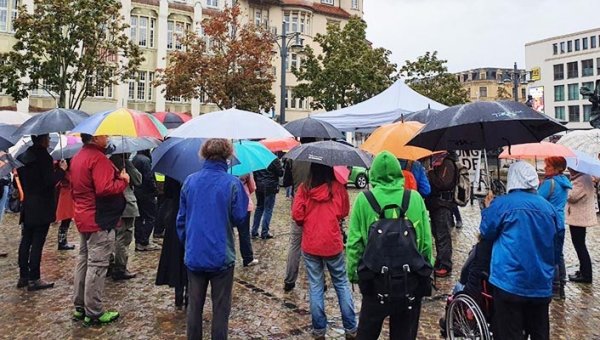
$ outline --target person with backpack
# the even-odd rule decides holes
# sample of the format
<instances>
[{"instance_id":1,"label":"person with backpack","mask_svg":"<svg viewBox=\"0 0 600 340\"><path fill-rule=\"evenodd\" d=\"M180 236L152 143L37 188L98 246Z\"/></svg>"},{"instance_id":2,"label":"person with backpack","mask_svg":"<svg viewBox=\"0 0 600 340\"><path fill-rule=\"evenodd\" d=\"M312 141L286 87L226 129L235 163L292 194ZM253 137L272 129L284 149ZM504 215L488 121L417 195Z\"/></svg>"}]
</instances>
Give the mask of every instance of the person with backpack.
<instances>
[{"instance_id":1,"label":"person with backpack","mask_svg":"<svg viewBox=\"0 0 600 340\"><path fill-rule=\"evenodd\" d=\"M420 314L422 297L431 294L431 276L433 259L432 250L432 240L428 214L422 197L415 192L404 188L404 177L399 163L393 154L384 150L375 159L369 172L373 190L359 193L354 204L350 220L346 250L347 256L347 270L350 282L359 284L362 297L362 302L358 330L358 339L378 339L384 319L390 315L390 339L416 339Z\"/></svg>"},{"instance_id":2,"label":"person with backpack","mask_svg":"<svg viewBox=\"0 0 600 340\"><path fill-rule=\"evenodd\" d=\"M417 190L424 199L431 193L431 189L426 170L419 161L408 160L399 158L398 160L403 171L405 179L405 187L413 190ZM415 183L413 188L413 185L408 183Z\"/></svg>"},{"instance_id":3,"label":"person with backpack","mask_svg":"<svg viewBox=\"0 0 600 340\"><path fill-rule=\"evenodd\" d=\"M346 333L346 339L356 339L357 325L353 302L347 278L344 258L342 237L338 222L349 214L349 198L345 186L335 179L333 168L322 164L312 163L308 178L299 188L294 199L292 217L296 224L302 228L302 252L309 282L310 302L310 307L312 319L313 333L317 339L325 339L327 321L324 305L324 270L327 266L332 283L337 294L342 317L343 326Z\"/></svg>"},{"instance_id":4,"label":"person with backpack","mask_svg":"<svg viewBox=\"0 0 600 340\"><path fill-rule=\"evenodd\" d=\"M279 179L283 174L283 168L279 159L274 159L266 169L257 171L253 173L256 184L256 190L255 192L257 203L254 215L252 228L251 231L252 237L257 238L259 237L259 228L261 225L261 218L262 220L262 228L260 232L260 238L264 240L273 238L274 236L269 232L270 228L270 224L276 199L277 194L279 191Z\"/></svg>"},{"instance_id":5,"label":"person with backpack","mask_svg":"<svg viewBox=\"0 0 600 340\"><path fill-rule=\"evenodd\" d=\"M459 171L456 161L456 155L453 151L449 151L439 162L432 162L432 168L428 174L429 182L431 186L431 192L430 196L426 198L426 204L431 217L431 229L433 237L435 240L436 254L436 258L434 266L434 272L436 277L445 277L449 276L452 270L452 242L450 230L454 223L453 210L456 206L455 199L455 191L458 183L459 175Z\"/></svg>"}]
</instances>

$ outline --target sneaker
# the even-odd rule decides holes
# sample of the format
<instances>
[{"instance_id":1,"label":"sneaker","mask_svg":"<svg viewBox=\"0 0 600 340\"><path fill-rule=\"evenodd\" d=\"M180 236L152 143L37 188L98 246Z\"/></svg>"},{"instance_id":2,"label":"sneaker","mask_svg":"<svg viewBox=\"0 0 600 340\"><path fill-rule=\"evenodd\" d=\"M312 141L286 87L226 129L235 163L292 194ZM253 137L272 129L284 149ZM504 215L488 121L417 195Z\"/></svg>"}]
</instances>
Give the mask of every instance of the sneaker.
<instances>
[{"instance_id":1,"label":"sneaker","mask_svg":"<svg viewBox=\"0 0 600 340\"><path fill-rule=\"evenodd\" d=\"M441 278L449 276L451 272L450 270L443 268L442 268L434 271L434 275Z\"/></svg>"},{"instance_id":2,"label":"sneaker","mask_svg":"<svg viewBox=\"0 0 600 340\"><path fill-rule=\"evenodd\" d=\"M19 278L18 282L16 286L18 288L23 288L28 286L28 281L30 281L26 278Z\"/></svg>"},{"instance_id":3,"label":"sneaker","mask_svg":"<svg viewBox=\"0 0 600 340\"><path fill-rule=\"evenodd\" d=\"M252 261L247 264L244 265L244 267L248 267L255 266L259 263L259 260L257 259L253 259Z\"/></svg>"},{"instance_id":4,"label":"sneaker","mask_svg":"<svg viewBox=\"0 0 600 340\"><path fill-rule=\"evenodd\" d=\"M457 221L455 226L458 230L458 228L462 228L463 226L463 222L461 221Z\"/></svg>"},{"instance_id":5,"label":"sneaker","mask_svg":"<svg viewBox=\"0 0 600 340\"><path fill-rule=\"evenodd\" d=\"M0 252L0 258L2 258L7 257L8 253L6 252Z\"/></svg>"},{"instance_id":6,"label":"sneaker","mask_svg":"<svg viewBox=\"0 0 600 340\"><path fill-rule=\"evenodd\" d=\"M146 246L146 251L157 251L162 249L161 246L152 242L148 242L150 243Z\"/></svg>"},{"instance_id":7,"label":"sneaker","mask_svg":"<svg viewBox=\"0 0 600 340\"><path fill-rule=\"evenodd\" d=\"M153 238L158 239L164 239L164 231L163 233L155 234L154 233Z\"/></svg>"},{"instance_id":8,"label":"sneaker","mask_svg":"<svg viewBox=\"0 0 600 340\"><path fill-rule=\"evenodd\" d=\"M59 244L58 246L58 250L73 250L75 249L75 245L67 244Z\"/></svg>"},{"instance_id":9,"label":"sneaker","mask_svg":"<svg viewBox=\"0 0 600 340\"><path fill-rule=\"evenodd\" d=\"M137 275L136 273L132 273L127 270L126 270L122 272L116 272L112 273L112 276L113 280L117 281L122 280L127 280L135 278Z\"/></svg>"},{"instance_id":10,"label":"sneaker","mask_svg":"<svg viewBox=\"0 0 600 340\"><path fill-rule=\"evenodd\" d=\"M135 251L147 251L147 245L144 245L137 243L135 245Z\"/></svg>"},{"instance_id":11,"label":"sneaker","mask_svg":"<svg viewBox=\"0 0 600 340\"><path fill-rule=\"evenodd\" d=\"M36 280L30 280L28 283L28 291L34 291L46 289L55 287L54 286L54 282L45 282L40 279Z\"/></svg>"},{"instance_id":12,"label":"sneaker","mask_svg":"<svg viewBox=\"0 0 600 340\"><path fill-rule=\"evenodd\" d=\"M251 235L253 239L258 239L259 238L259 234L253 234Z\"/></svg>"},{"instance_id":13,"label":"sneaker","mask_svg":"<svg viewBox=\"0 0 600 340\"><path fill-rule=\"evenodd\" d=\"M88 327L98 325L104 325L112 322L119 318L119 313L115 311L105 311L100 317L96 318L91 318L86 316L84 319L83 325L84 327Z\"/></svg>"},{"instance_id":14,"label":"sneaker","mask_svg":"<svg viewBox=\"0 0 600 340\"><path fill-rule=\"evenodd\" d=\"M84 320L85 316L85 311L84 309L80 307L76 307L75 311L72 318L75 321L79 321Z\"/></svg>"},{"instance_id":15,"label":"sneaker","mask_svg":"<svg viewBox=\"0 0 600 340\"><path fill-rule=\"evenodd\" d=\"M263 239L270 239L274 238L274 235L270 233L265 234L267 235L263 235L262 234L261 239L265 240Z\"/></svg>"}]
</instances>

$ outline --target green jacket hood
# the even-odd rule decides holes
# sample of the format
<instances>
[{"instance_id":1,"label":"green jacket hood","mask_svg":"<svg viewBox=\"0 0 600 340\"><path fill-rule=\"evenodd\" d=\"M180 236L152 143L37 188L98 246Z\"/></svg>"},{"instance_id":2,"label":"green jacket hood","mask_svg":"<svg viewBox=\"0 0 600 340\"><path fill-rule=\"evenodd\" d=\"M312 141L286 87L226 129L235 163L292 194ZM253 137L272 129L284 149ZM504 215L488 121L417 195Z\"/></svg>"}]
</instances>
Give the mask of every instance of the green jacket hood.
<instances>
[{"instance_id":1,"label":"green jacket hood","mask_svg":"<svg viewBox=\"0 0 600 340\"><path fill-rule=\"evenodd\" d=\"M398 159L391 153L387 151L383 151L376 156L373 162L369 175L371 183L375 188L380 185L387 186L397 186L404 187L404 176Z\"/></svg>"}]
</instances>

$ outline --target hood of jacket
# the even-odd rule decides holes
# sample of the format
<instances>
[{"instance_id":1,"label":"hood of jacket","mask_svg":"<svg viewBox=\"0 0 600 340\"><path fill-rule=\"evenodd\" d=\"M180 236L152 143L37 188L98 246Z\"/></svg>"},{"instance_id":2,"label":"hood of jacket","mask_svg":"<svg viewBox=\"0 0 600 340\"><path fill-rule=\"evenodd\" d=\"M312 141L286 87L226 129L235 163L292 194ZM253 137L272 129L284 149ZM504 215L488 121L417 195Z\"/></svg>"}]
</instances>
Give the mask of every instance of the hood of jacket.
<instances>
[{"instance_id":1,"label":"hood of jacket","mask_svg":"<svg viewBox=\"0 0 600 340\"><path fill-rule=\"evenodd\" d=\"M318 202L326 202L330 200L331 200L330 188L328 184L326 183L325 183L317 187L310 189L307 193L309 198L314 200Z\"/></svg>"},{"instance_id":2,"label":"hood of jacket","mask_svg":"<svg viewBox=\"0 0 600 340\"><path fill-rule=\"evenodd\" d=\"M369 175L371 183L373 187L382 186L404 187L404 178L400 164L397 158L391 153L387 151L383 151L374 158Z\"/></svg>"},{"instance_id":3,"label":"hood of jacket","mask_svg":"<svg viewBox=\"0 0 600 340\"><path fill-rule=\"evenodd\" d=\"M17 157L17 160L25 165L28 164L35 162L39 157L39 155L44 153L48 153L47 149L42 146L38 145L31 145L27 150Z\"/></svg>"},{"instance_id":4,"label":"hood of jacket","mask_svg":"<svg viewBox=\"0 0 600 340\"><path fill-rule=\"evenodd\" d=\"M564 189L572 189L572 185L570 180L563 174L558 174L560 175L555 175L548 178L552 178L555 182L555 185L558 185Z\"/></svg>"}]
</instances>

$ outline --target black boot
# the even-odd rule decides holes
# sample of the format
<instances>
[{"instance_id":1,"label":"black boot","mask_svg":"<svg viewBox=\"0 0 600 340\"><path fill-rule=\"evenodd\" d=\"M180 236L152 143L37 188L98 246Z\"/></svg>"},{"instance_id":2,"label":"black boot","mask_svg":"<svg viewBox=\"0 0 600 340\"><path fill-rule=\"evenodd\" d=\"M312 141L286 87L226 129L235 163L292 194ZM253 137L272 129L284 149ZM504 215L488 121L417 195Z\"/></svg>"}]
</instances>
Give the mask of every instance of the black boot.
<instances>
[{"instance_id":1,"label":"black boot","mask_svg":"<svg viewBox=\"0 0 600 340\"><path fill-rule=\"evenodd\" d=\"M71 250L75 249L75 245L70 245L72 244L63 243L65 244L59 244L58 246L58 250Z\"/></svg>"},{"instance_id":2,"label":"black boot","mask_svg":"<svg viewBox=\"0 0 600 340\"><path fill-rule=\"evenodd\" d=\"M54 282L47 282L43 281L40 279L32 281L31 279L28 283L28 291L34 291L46 289L55 287L54 286Z\"/></svg>"},{"instance_id":3,"label":"black boot","mask_svg":"<svg viewBox=\"0 0 600 340\"><path fill-rule=\"evenodd\" d=\"M176 287L175 290L175 307L180 310L183 308L184 304L184 291L183 287Z\"/></svg>"},{"instance_id":4,"label":"black boot","mask_svg":"<svg viewBox=\"0 0 600 340\"><path fill-rule=\"evenodd\" d=\"M561 300L565 300L566 299L565 288L565 283L563 282L560 283L559 292L559 296Z\"/></svg>"}]
</instances>

